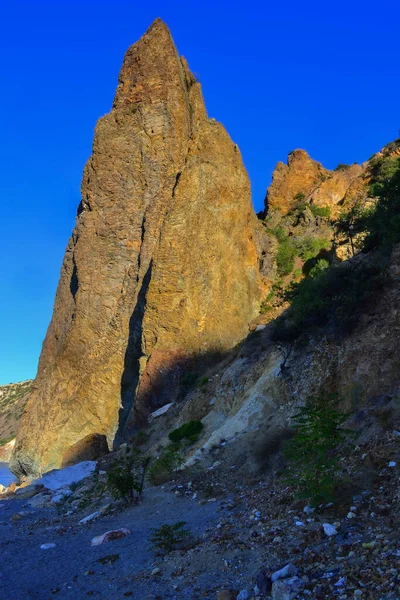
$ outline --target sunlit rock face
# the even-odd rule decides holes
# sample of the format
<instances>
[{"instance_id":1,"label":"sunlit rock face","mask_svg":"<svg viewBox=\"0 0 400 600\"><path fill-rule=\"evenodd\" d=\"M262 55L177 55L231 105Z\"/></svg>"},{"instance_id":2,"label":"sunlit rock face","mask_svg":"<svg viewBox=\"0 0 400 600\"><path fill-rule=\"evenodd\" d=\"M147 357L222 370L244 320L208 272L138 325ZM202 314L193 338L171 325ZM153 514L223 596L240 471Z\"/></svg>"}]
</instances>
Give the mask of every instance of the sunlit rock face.
<instances>
[{"instance_id":1,"label":"sunlit rock face","mask_svg":"<svg viewBox=\"0 0 400 600\"><path fill-rule=\"evenodd\" d=\"M90 434L106 435L109 446L143 421L147 414L173 398L183 366L195 357L212 355L232 347L246 334L249 320L258 312L261 290L257 253L253 237L257 224L251 205L249 181L239 151L220 123L207 117L200 86L177 53L166 24L157 19L142 38L126 52L111 113L98 120L92 154L84 170L81 201L74 231L66 249L51 322L42 349L38 373L18 435L10 466L16 474L33 476L61 465L66 450Z\"/></svg>"},{"instance_id":2,"label":"sunlit rock face","mask_svg":"<svg viewBox=\"0 0 400 600\"><path fill-rule=\"evenodd\" d=\"M292 151L288 156L287 164L280 162L276 165L268 192L266 202L267 209L278 209L283 216L304 202L311 203L317 206L326 206L331 209L331 213L335 214L335 209L353 187L362 180L361 176L364 171L364 167L358 164L344 165L333 171L326 169L318 162L312 159L306 151L300 149Z\"/></svg>"}]
</instances>

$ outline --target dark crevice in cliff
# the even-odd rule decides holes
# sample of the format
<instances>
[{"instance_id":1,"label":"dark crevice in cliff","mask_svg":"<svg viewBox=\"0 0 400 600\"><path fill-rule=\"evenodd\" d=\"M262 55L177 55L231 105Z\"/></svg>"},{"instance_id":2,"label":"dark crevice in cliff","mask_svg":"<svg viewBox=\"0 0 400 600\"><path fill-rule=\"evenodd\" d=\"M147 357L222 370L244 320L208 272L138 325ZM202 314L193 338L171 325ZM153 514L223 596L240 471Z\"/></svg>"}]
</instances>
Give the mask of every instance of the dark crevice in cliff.
<instances>
[{"instance_id":1,"label":"dark crevice in cliff","mask_svg":"<svg viewBox=\"0 0 400 600\"><path fill-rule=\"evenodd\" d=\"M73 270L70 281L70 291L73 298L75 300L76 295L78 291L79 285L76 263L73 257Z\"/></svg>"},{"instance_id":2,"label":"dark crevice in cliff","mask_svg":"<svg viewBox=\"0 0 400 600\"><path fill-rule=\"evenodd\" d=\"M175 182L173 187L172 190L172 198L174 198L176 189L179 183L180 178L181 176L181 172L178 172L176 176Z\"/></svg>"},{"instance_id":3,"label":"dark crevice in cliff","mask_svg":"<svg viewBox=\"0 0 400 600\"><path fill-rule=\"evenodd\" d=\"M152 266L152 260L142 281L140 290L138 294L137 301L129 322L129 328L128 339L124 362L124 367L121 379L121 407L119 413L119 420L117 432L114 439L114 447L116 447L124 441L124 430L129 416L134 406L135 395L139 380L140 374L140 369L139 360L142 355L142 327L146 304L146 297L148 288L151 280Z\"/></svg>"},{"instance_id":4,"label":"dark crevice in cliff","mask_svg":"<svg viewBox=\"0 0 400 600\"><path fill-rule=\"evenodd\" d=\"M83 201L81 200L78 206L77 213L78 218L83 212L84 210Z\"/></svg>"}]
</instances>

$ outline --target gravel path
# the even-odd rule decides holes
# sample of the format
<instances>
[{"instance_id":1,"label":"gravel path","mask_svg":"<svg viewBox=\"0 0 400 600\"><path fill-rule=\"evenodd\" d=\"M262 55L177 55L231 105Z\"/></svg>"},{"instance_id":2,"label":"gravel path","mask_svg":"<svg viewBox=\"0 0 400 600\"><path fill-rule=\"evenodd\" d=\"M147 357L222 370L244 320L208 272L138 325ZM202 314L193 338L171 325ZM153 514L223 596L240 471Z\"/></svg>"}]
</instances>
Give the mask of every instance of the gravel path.
<instances>
[{"instance_id":1,"label":"gravel path","mask_svg":"<svg viewBox=\"0 0 400 600\"><path fill-rule=\"evenodd\" d=\"M157 576L151 575L155 553L150 549L149 540L151 528L183 520L187 522L187 526L195 536L202 537L205 528L217 523L218 502L201 505L190 499L177 497L173 494L156 488L149 488L140 505L85 525L78 525L79 516L58 517L55 509L31 509L26 501L11 499L0 501L0 599L27 600L46 600L54 598L77 600L88 597L115 600L130 597L137 599L174 598L193 598L192 589L183 590L175 597L173 588L163 590L161 594ZM91 548L91 539L109 530L128 527L133 533L125 538ZM118 554L119 558L112 564L100 564L99 559L112 554ZM56 543L56 548L42 551L39 546L45 543ZM20 520L10 521L13 515L22 511L27 513Z\"/></svg>"}]
</instances>

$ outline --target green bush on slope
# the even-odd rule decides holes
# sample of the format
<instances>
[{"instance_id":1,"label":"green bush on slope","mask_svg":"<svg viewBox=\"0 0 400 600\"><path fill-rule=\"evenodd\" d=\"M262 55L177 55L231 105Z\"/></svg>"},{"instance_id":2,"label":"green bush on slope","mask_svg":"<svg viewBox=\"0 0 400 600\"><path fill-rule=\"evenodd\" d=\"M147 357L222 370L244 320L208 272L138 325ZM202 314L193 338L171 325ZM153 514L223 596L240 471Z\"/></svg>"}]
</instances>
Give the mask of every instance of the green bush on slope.
<instances>
[{"instance_id":1,"label":"green bush on slope","mask_svg":"<svg viewBox=\"0 0 400 600\"><path fill-rule=\"evenodd\" d=\"M352 432L342 427L349 416L338 408L339 403L337 397L333 395L323 395L315 399L310 399L294 418L295 436L286 443L284 452L289 462L287 478L297 487L300 498L309 499L312 505L317 505L323 502L329 502L334 500L334 491L340 477L341 466L340 459L345 450Z\"/></svg>"}]
</instances>

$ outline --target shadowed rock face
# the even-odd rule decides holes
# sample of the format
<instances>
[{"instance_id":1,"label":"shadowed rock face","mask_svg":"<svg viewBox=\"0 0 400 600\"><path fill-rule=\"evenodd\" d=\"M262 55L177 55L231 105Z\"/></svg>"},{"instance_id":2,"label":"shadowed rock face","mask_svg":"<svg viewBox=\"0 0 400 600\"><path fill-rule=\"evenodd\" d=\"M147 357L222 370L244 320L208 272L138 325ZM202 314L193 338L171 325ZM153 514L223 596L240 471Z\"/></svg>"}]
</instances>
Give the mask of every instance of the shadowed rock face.
<instances>
[{"instance_id":1,"label":"shadowed rock face","mask_svg":"<svg viewBox=\"0 0 400 600\"><path fill-rule=\"evenodd\" d=\"M238 149L220 124L207 117L200 88L184 60L179 58L167 27L158 19L141 39L126 52L112 111L97 122L92 155L84 170L81 201L74 230L65 253L52 319L42 350L36 381L20 428L10 466L16 474L33 476L59 466L66 450L89 434L105 435L111 447L118 431L118 437L172 397L180 367L195 356L222 351L234 345L246 334L248 322L257 312L261 292L253 230L258 226L251 205L249 181ZM170 387L159 384L167 374Z\"/></svg>"}]
</instances>

